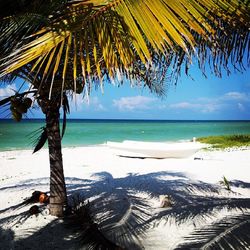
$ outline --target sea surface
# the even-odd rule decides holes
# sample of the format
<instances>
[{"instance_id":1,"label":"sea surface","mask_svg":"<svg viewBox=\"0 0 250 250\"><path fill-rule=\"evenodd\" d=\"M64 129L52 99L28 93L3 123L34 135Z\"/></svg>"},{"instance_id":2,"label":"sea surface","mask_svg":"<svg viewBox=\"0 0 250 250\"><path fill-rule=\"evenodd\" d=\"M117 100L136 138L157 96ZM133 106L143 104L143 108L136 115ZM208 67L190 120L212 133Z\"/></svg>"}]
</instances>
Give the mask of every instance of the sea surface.
<instances>
[{"instance_id":1,"label":"sea surface","mask_svg":"<svg viewBox=\"0 0 250 250\"><path fill-rule=\"evenodd\" d=\"M102 144L108 141L138 140L143 141L167 141L190 140L194 137L199 137L213 135L240 134L250 134L250 121L178 121L140 120L68 120L66 132L62 141L63 147L70 147L92 145ZM45 124L44 120L24 120L18 123L17 123L12 120L2 120L0 122L0 151L22 149L32 149L41 132L40 128L42 128Z\"/></svg>"}]
</instances>

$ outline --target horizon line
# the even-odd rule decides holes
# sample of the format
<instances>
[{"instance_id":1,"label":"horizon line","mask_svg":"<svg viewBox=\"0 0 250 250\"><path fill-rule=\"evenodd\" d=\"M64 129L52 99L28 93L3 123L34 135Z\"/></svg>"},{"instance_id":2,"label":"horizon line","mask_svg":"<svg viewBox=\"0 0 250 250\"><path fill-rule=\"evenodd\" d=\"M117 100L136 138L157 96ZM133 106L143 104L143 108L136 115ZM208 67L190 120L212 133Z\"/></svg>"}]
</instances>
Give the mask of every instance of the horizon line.
<instances>
[{"instance_id":1,"label":"horizon line","mask_svg":"<svg viewBox=\"0 0 250 250\"><path fill-rule=\"evenodd\" d=\"M230 122L231 121L235 121L250 122L250 119L246 120L248 119L140 119L122 118L69 118L66 120L90 120L109 121L148 121L223 121L227 122L226 121ZM45 120L45 118L25 118L21 120L23 121L36 120ZM0 121L3 120L8 120L15 121L11 118L1 118ZM64 120L62 119L61 119L59 120Z\"/></svg>"}]
</instances>

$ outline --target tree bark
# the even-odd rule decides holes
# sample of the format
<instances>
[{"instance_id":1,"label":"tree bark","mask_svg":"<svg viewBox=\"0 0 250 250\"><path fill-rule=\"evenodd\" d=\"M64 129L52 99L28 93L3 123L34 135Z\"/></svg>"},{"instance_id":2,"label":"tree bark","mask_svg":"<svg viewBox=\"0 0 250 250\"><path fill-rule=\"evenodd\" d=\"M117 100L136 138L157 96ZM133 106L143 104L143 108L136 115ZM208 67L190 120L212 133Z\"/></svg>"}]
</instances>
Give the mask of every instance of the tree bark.
<instances>
[{"instance_id":1,"label":"tree bark","mask_svg":"<svg viewBox=\"0 0 250 250\"><path fill-rule=\"evenodd\" d=\"M67 205L67 198L65 180L64 176L62 156L61 147L61 141L59 121L60 117L59 108L60 110L60 100L54 99L55 100L50 100L42 98L39 103L41 107L43 112L46 116L46 126L48 138L49 157L50 163L50 205L49 203L50 210L50 214L58 217L62 217L65 209Z\"/></svg>"}]
</instances>

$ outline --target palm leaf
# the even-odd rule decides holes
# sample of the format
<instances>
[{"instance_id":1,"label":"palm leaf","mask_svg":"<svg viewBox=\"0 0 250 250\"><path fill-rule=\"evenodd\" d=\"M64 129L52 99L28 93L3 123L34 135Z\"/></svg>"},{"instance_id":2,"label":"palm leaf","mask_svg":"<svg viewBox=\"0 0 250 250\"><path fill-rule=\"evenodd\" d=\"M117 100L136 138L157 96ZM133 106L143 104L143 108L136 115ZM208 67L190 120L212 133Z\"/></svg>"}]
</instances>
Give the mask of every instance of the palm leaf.
<instances>
[{"instance_id":1,"label":"palm leaf","mask_svg":"<svg viewBox=\"0 0 250 250\"><path fill-rule=\"evenodd\" d=\"M5 98L1 100L0 101L0 106L2 106L10 102L11 101L11 97L6 97L8 98Z\"/></svg>"},{"instance_id":2,"label":"palm leaf","mask_svg":"<svg viewBox=\"0 0 250 250\"><path fill-rule=\"evenodd\" d=\"M61 93L63 96L64 87L66 76L67 68L69 57L69 52L71 45L72 40L72 36L70 35L67 40L66 51L64 62L62 76L62 84Z\"/></svg>"},{"instance_id":3,"label":"palm leaf","mask_svg":"<svg viewBox=\"0 0 250 250\"><path fill-rule=\"evenodd\" d=\"M66 114L70 112L70 109L67 96L64 92L63 96L63 100L62 104L63 108L63 123L62 132L62 136L63 138L66 128L66 123L67 119L66 118Z\"/></svg>"},{"instance_id":4,"label":"palm leaf","mask_svg":"<svg viewBox=\"0 0 250 250\"><path fill-rule=\"evenodd\" d=\"M29 1L25 0L24 1L14 0L10 0L8 1L1 1L0 6L0 21L1 19L0 28L1 35L0 40L0 44L1 58L7 55L19 47L20 45L25 44L30 40L30 36L41 29L43 27L49 25L51 16L51 10L57 11L59 7L63 5L67 1L63 0L54 0L56 1L40 0Z\"/></svg>"},{"instance_id":5,"label":"palm leaf","mask_svg":"<svg viewBox=\"0 0 250 250\"><path fill-rule=\"evenodd\" d=\"M41 130L42 131L40 135L36 140L36 144L34 149L33 152L34 153L38 151L43 147L46 142L48 137L47 136L47 132L46 127L42 127Z\"/></svg>"},{"instance_id":6,"label":"palm leaf","mask_svg":"<svg viewBox=\"0 0 250 250\"><path fill-rule=\"evenodd\" d=\"M103 74L107 74L111 80L120 75L127 76L129 80L141 78L136 74L140 71L134 71L135 66L141 69L147 69L151 65L159 65L160 61L152 61L160 54L165 56L178 76L183 62L187 62L186 70L193 56L198 56L201 68L203 67L206 60L210 60L212 69L219 76L223 66L227 68L230 59L233 64L242 66L243 56L249 46L249 33L250 19L249 2L236 0L227 2L221 0L217 1L157 0L153 4L146 0L134 0L104 1L90 0L88 1L74 1L67 3L67 8L58 9L50 25L41 29L30 38L29 42L4 59L0 71L0 78L24 65L35 61L46 78L51 80L49 97L52 95L53 79L50 75L54 68L54 75L57 70L60 58L65 58L60 67L65 67L62 76L62 85L64 86L66 70L75 79L71 90L75 89L76 76L77 72L81 72L84 80L90 88L93 78L102 83ZM68 54L72 55L73 60L68 59ZM40 59L49 56L46 60ZM243 39L235 39L240 36ZM70 46L72 40L74 46Z\"/></svg>"}]
</instances>

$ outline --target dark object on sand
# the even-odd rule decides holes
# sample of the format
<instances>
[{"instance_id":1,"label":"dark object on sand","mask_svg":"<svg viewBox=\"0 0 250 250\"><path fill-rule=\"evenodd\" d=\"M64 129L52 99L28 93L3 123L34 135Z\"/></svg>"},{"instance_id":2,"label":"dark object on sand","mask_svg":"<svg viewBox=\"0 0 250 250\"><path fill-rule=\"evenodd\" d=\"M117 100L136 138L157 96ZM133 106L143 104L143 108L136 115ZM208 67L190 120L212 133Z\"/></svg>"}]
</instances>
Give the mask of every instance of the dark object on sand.
<instances>
[{"instance_id":1,"label":"dark object on sand","mask_svg":"<svg viewBox=\"0 0 250 250\"><path fill-rule=\"evenodd\" d=\"M39 200L39 198L42 192L38 191L34 191L32 194L31 198L30 198L32 202L38 202Z\"/></svg>"},{"instance_id":2,"label":"dark object on sand","mask_svg":"<svg viewBox=\"0 0 250 250\"><path fill-rule=\"evenodd\" d=\"M29 210L29 212L31 215L38 214L40 212L39 207L36 205L32 206Z\"/></svg>"},{"instance_id":3,"label":"dark object on sand","mask_svg":"<svg viewBox=\"0 0 250 250\"><path fill-rule=\"evenodd\" d=\"M49 203L49 197L46 193L39 191L35 191L31 194L33 195L25 202L30 203L36 203L38 202L46 204Z\"/></svg>"},{"instance_id":4,"label":"dark object on sand","mask_svg":"<svg viewBox=\"0 0 250 250\"><path fill-rule=\"evenodd\" d=\"M41 193L39 197L39 202L42 203L46 204L49 203L49 196L45 193Z\"/></svg>"},{"instance_id":5,"label":"dark object on sand","mask_svg":"<svg viewBox=\"0 0 250 250\"><path fill-rule=\"evenodd\" d=\"M201 157L194 157L194 160L203 160L203 158Z\"/></svg>"}]
</instances>

